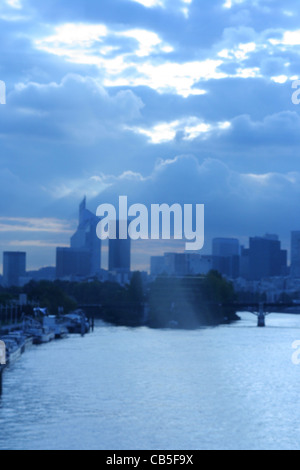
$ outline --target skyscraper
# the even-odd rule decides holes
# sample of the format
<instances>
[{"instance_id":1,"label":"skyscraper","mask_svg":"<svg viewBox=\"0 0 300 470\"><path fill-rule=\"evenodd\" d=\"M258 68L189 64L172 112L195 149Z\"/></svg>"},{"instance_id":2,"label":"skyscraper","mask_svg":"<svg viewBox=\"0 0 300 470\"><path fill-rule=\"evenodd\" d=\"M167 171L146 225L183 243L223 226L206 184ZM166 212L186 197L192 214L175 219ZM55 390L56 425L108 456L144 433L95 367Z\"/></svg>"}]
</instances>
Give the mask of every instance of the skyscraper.
<instances>
[{"instance_id":1,"label":"skyscraper","mask_svg":"<svg viewBox=\"0 0 300 470\"><path fill-rule=\"evenodd\" d=\"M73 277L87 277L91 276L91 253L86 250L75 249L69 248L57 248L56 257L56 277L59 279L75 276Z\"/></svg>"},{"instance_id":2,"label":"skyscraper","mask_svg":"<svg viewBox=\"0 0 300 470\"><path fill-rule=\"evenodd\" d=\"M238 239L230 238L217 238L213 240L213 268L218 271L223 275L227 276L231 278L235 278L239 277L240 271L240 244Z\"/></svg>"},{"instance_id":3,"label":"skyscraper","mask_svg":"<svg viewBox=\"0 0 300 470\"><path fill-rule=\"evenodd\" d=\"M4 286L7 287L15 286L19 286L19 281L21 277L25 277L26 273L26 252L4 252L3 257L3 278Z\"/></svg>"},{"instance_id":4,"label":"skyscraper","mask_svg":"<svg viewBox=\"0 0 300 470\"><path fill-rule=\"evenodd\" d=\"M249 280L260 280L263 278L280 276L286 274L287 268L287 251L281 249L281 244L277 236L271 235L267 235L264 237L258 237L250 238L249 259Z\"/></svg>"},{"instance_id":5,"label":"skyscraper","mask_svg":"<svg viewBox=\"0 0 300 470\"><path fill-rule=\"evenodd\" d=\"M227 257L234 256L239 256L240 252L240 246L239 241L238 239L230 238L215 238L213 241L213 256Z\"/></svg>"},{"instance_id":6,"label":"skyscraper","mask_svg":"<svg viewBox=\"0 0 300 470\"><path fill-rule=\"evenodd\" d=\"M57 248L56 262L57 278L60 278L72 276L85 277L94 276L100 271L101 265L101 242L97 235L96 230L99 218L86 208L86 199L85 197L79 207L79 222L77 230L71 238L71 248Z\"/></svg>"},{"instance_id":7,"label":"skyscraper","mask_svg":"<svg viewBox=\"0 0 300 470\"><path fill-rule=\"evenodd\" d=\"M91 256L90 274L95 274L100 271L101 263L101 242L97 235L96 230L99 218L91 212L86 208L86 197L79 206L79 225L76 233L72 236L71 241L71 248L74 250L81 250L89 252Z\"/></svg>"},{"instance_id":8,"label":"skyscraper","mask_svg":"<svg viewBox=\"0 0 300 470\"><path fill-rule=\"evenodd\" d=\"M131 266L131 241L129 237L124 240L119 238L119 226L121 222L117 221L116 231L117 239L109 239L109 272L130 272Z\"/></svg>"},{"instance_id":9,"label":"skyscraper","mask_svg":"<svg viewBox=\"0 0 300 470\"><path fill-rule=\"evenodd\" d=\"M294 278L300 278L300 231L293 231L291 234L291 276Z\"/></svg>"}]
</instances>

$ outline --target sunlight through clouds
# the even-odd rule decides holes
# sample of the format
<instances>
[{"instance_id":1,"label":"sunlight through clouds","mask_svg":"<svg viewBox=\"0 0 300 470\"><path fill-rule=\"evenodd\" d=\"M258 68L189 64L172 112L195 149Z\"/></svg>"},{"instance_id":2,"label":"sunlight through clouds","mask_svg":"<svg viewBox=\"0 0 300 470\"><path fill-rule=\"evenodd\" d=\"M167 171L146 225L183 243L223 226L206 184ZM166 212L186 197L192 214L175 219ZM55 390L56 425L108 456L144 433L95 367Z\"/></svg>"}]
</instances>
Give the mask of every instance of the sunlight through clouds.
<instances>
[{"instance_id":1,"label":"sunlight through clouds","mask_svg":"<svg viewBox=\"0 0 300 470\"><path fill-rule=\"evenodd\" d=\"M135 39L139 43L139 48L134 53L139 57L144 57L148 56L157 49L167 53L174 51L172 47L166 44L164 45L162 41L159 36L155 33L150 31L135 29L136 30L131 30L120 33L119 32L119 36L121 36Z\"/></svg>"},{"instance_id":2,"label":"sunlight through clouds","mask_svg":"<svg viewBox=\"0 0 300 470\"><path fill-rule=\"evenodd\" d=\"M144 7L151 8L159 6L159 7L163 7L164 5L163 1L161 0L130 0L132 1L140 4L144 6Z\"/></svg>"},{"instance_id":3,"label":"sunlight through clouds","mask_svg":"<svg viewBox=\"0 0 300 470\"><path fill-rule=\"evenodd\" d=\"M224 131L231 127L231 123L226 121L214 124L209 124L196 117L190 117L183 119L174 121L167 123L160 123L148 129L142 128L132 128L128 127L127 129L139 134L147 136L149 140L152 144L160 144L172 141L176 138L178 132L182 132L182 139L185 141L192 141L201 136L204 138L211 132Z\"/></svg>"},{"instance_id":4,"label":"sunlight through clouds","mask_svg":"<svg viewBox=\"0 0 300 470\"><path fill-rule=\"evenodd\" d=\"M100 41L107 35L107 29L105 25L80 24L76 24L68 23L55 28L55 34L51 36L36 41L37 46L40 46L41 50L47 44L54 46L53 52L62 45L75 47L82 46L88 47L93 45L95 42Z\"/></svg>"},{"instance_id":5,"label":"sunlight through clouds","mask_svg":"<svg viewBox=\"0 0 300 470\"><path fill-rule=\"evenodd\" d=\"M11 7L15 9L21 9L22 7L22 5L21 0L6 0L6 3Z\"/></svg>"},{"instance_id":6,"label":"sunlight through clouds","mask_svg":"<svg viewBox=\"0 0 300 470\"><path fill-rule=\"evenodd\" d=\"M188 159L166 166L159 188L156 182L150 192L148 186L156 161L173 159L178 155L191 155L200 162L208 156L214 159L207 174L207 164L201 170L205 177L195 183L191 201L201 187L204 195L213 191L222 195L217 202L222 206L228 187L221 184L232 174L266 175L271 169L277 174L267 179L263 176L236 179L245 193L254 194L256 189L276 200L277 214L294 220L300 185L279 177L295 168L300 142L300 108L292 103L292 80L299 80L300 60L300 28L297 22L299 6L295 0L280 3L273 0L101 0L54 2L50 0L1 0L0 5L1 65L2 79L7 85L7 106L0 107L0 133L2 164L0 171L2 194L0 201L2 217L19 217L17 221L0 219L0 237L23 243L38 238L51 244L55 236L63 244L69 237L67 226L45 222L43 218L75 218L77 205L85 193L91 205L111 196L117 190L132 191L133 199L137 194L154 195L168 187L176 195L184 172L189 176L182 190L182 197L189 193L197 166ZM241 218L234 228L236 234L241 233L247 223L258 230L257 215L264 221L263 211L270 214L270 208L258 202L253 217L243 217L247 212L247 199L242 210L235 212L235 200L227 205L229 213ZM51 262L54 251L49 249L44 257ZM41 217L40 223L26 217ZM46 237L35 234L42 230Z\"/></svg>"}]
</instances>

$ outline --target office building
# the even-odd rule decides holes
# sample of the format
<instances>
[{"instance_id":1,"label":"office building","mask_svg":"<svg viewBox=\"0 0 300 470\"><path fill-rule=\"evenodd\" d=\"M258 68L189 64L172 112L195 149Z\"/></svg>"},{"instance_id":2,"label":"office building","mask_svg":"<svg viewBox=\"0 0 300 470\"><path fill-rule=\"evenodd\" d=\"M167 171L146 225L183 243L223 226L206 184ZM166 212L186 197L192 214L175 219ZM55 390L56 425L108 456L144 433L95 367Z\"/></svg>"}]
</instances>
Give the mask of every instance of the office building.
<instances>
[{"instance_id":1,"label":"office building","mask_svg":"<svg viewBox=\"0 0 300 470\"><path fill-rule=\"evenodd\" d=\"M83 278L95 276L99 273L101 266L101 242L97 235L96 230L99 219L91 212L86 207L86 197L79 206L79 222L77 230L73 236L71 237L70 248L57 248L56 259L56 277L59 279L73 276Z\"/></svg>"},{"instance_id":2,"label":"office building","mask_svg":"<svg viewBox=\"0 0 300 470\"><path fill-rule=\"evenodd\" d=\"M239 241L238 239L230 238L215 238L213 241L213 256L218 257L222 257L239 256L240 254L240 246Z\"/></svg>"},{"instance_id":3,"label":"office building","mask_svg":"<svg viewBox=\"0 0 300 470\"><path fill-rule=\"evenodd\" d=\"M152 256L150 262L150 268L151 276L159 276L165 273L166 273L165 260L164 256Z\"/></svg>"},{"instance_id":4,"label":"office building","mask_svg":"<svg viewBox=\"0 0 300 470\"><path fill-rule=\"evenodd\" d=\"M20 278L25 278L26 274L26 253L22 252L4 252L3 257L3 283L5 287L20 286Z\"/></svg>"},{"instance_id":5,"label":"office building","mask_svg":"<svg viewBox=\"0 0 300 470\"><path fill-rule=\"evenodd\" d=\"M217 270L221 274L230 278L235 279L239 277L240 273L240 244L238 239L230 238L217 238L213 240L213 269Z\"/></svg>"},{"instance_id":6,"label":"office building","mask_svg":"<svg viewBox=\"0 0 300 470\"><path fill-rule=\"evenodd\" d=\"M157 256L151 257L151 275L154 276L166 275L178 277L183 277L189 275L204 275L209 273L213 268L213 257L194 253L165 253L164 256Z\"/></svg>"},{"instance_id":7,"label":"office building","mask_svg":"<svg viewBox=\"0 0 300 470\"><path fill-rule=\"evenodd\" d=\"M213 268L213 257L208 255L201 255L192 253L190 254L186 254L188 265L188 274L191 275L205 275L209 273Z\"/></svg>"},{"instance_id":8,"label":"office building","mask_svg":"<svg viewBox=\"0 0 300 470\"><path fill-rule=\"evenodd\" d=\"M291 277L294 278L300 279L300 231L293 231L291 234Z\"/></svg>"},{"instance_id":9,"label":"office building","mask_svg":"<svg viewBox=\"0 0 300 470\"><path fill-rule=\"evenodd\" d=\"M91 257L91 253L87 250L83 250L68 248L57 248L56 257L56 276L58 279L71 278L84 278L92 276L91 269L92 260Z\"/></svg>"},{"instance_id":10,"label":"office building","mask_svg":"<svg viewBox=\"0 0 300 470\"><path fill-rule=\"evenodd\" d=\"M281 249L281 243L276 235L267 235L264 237L256 237L250 238L250 243L249 250L247 254L249 258L248 261L248 280L260 280L264 278L280 276L286 275L287 271L287 251Z\"/></svg>"},{"instance_id":11,"label":"office building","mask_svg":"<svg viewBox=\"0 0 300 470\"><path fill-rule=\"evenodd\" d=\"M98 237L96 232L97 226L99 222L99 218L91 212L86 208L86 197L80 205L79 210L79 224L76 233L72 236L71 241L71 247L73 250L86 251L90 254L90 259L91 263L90 268L90 274L93 275L97 274L99 272L101 265L101 241Z\"/></svg>"},{"instance_id":12,"label":"office building","mask_svg":"<svg viewBox=\"0 0 300 470\"><path fill-rule=\"evenodd\" d=\"M109 272L130 272L131 266L131 241L129 237L126 239L119 239L119 221L117 221L116 228L116 239L109 239Z\"/></svg>"}]
</instances>

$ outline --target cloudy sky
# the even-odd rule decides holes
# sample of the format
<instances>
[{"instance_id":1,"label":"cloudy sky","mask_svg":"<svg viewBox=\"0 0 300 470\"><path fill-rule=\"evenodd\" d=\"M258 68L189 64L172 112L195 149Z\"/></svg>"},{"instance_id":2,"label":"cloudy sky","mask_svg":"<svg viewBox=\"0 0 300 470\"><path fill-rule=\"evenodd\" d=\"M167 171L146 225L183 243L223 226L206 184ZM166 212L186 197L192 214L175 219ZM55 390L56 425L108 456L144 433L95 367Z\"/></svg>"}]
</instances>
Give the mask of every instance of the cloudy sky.
<instances>
[{"instance_id":1,"label":"cloudy sky","mask_svg":"<svg viewBox=\"0 0 300 470\"><path fill-rule=\"evenodd\" d=\"M203 252L210 253L211 238L215 236L236 236L245 244L250 236L277 233L288 248L291 230L300 229L300 168L299 164L300 132L300 108L292 103L292 83L300 77L300 33L299 2L291 0L45 0L0 0L0 79L6 82L8 104L0 106L0 250L27 250L29 268L55 264L55 246L66 246L76 226L77 208L82 197L87 194L89 209L96 210L98 204L115 201L118 195L128 195L131 203L204 203L206 207L206 244ZM149 263L149 254L159 253L159 246L139 245L134 260L138 268ZM171 242L166 249L172 251L176 248Z\"/></svg>"}]
</instances>

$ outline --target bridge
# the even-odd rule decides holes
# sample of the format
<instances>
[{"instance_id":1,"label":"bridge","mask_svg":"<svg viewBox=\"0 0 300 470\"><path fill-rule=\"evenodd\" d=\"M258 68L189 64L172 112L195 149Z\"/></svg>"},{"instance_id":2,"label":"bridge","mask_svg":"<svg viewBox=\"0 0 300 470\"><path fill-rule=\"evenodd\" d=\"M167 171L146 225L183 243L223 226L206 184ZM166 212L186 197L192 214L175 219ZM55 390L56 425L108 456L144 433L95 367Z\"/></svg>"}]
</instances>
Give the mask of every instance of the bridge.
<instances>
[{"instance_id":1,"label":"bridge","mask_svg":"<svg viewBox=\"0 0 300 470\"><path fill-rule=\"evenodd\" d=\"M207 304L220 307L226 312L226 310L237 312L249 312L256 316L257 316L257 327L265 327L266 323L265 319L267 315L273 314L280 313L299 314L300 316L300 304L296 304L291 302L287 303L281 302L274 303L266 302L254 302L250 303L234 302L223 303L219 304L215 302L207 302ZM86 312L87 316L92 310L92 315L94 318L94 311L102 308L102 304L83 304L78 307ZM288 312L285 310L289 310Z\"/></svg>"},{"instance_id":2,"label":"bridge","mask_svg":"<svg viewBox=\"0 0 300 470\"><path fill-rule=\"evenodd\" d=\"M257 302L255 303L223 303L222 307L234 309L236 313L237 312L249 312L257 316L257 327L265 327L265 319L267 315L278 313L300 314L300 305L292 303L279 303ZM288 309L292 310L289 313L284 311Z\"/></svg>"}]
</instances>

